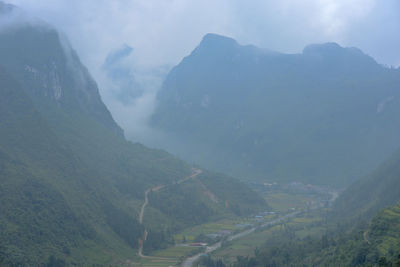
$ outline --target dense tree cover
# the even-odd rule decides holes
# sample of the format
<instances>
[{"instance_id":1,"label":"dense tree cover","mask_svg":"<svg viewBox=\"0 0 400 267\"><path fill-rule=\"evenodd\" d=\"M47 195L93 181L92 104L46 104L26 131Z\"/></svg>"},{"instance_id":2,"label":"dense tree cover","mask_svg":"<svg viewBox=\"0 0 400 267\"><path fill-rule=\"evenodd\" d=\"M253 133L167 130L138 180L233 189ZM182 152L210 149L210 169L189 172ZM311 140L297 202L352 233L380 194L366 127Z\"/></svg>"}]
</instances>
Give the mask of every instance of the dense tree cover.
<instances>
[{"instance_id":1,"label":"dense tree cover","mask_svg":"<svg viewBox=\"0 0 400 267\"><path fill-rule=\"evenodd\" d=\"M336 221L342 224L351 224L355 221L361 221L366 219L370 219L375 215L377 211L385 207L394 205L399 201L400 191L400 149L397 152L382 164L371 174L359 180L343 192L335 202L331 215L330 220Z\"/></svg>"},{"instance_id":2,"label":"dense tree cover","mask_svg":"<svg viewBox=\"0 0 400 267\"><path fill-rule=\"evenodd\" d=\"M167 228L158 227L157 229L149 229L148 232L147 239L144 245L143 249L144 253L148 253L154 250L159 249L167 248L169 246L174 245L174 240L172 236L172 232Z\"/></svg>"},{"instance_id":3,"label":"dense tree cover","mask_svg":"<svg viewBox=\"0 0 400 267\"><path fill-rule=\"evenodd\" d=\"M50 26L23 25L0 31L0 141L0 265L21 266L60 266L64 263L85 266L96 264L110 264L133 257L145 227L150 226L149 231L147 251L171 243L171 229L161 227L164 221L175 221L181 226L202 222L204 218L190 222L188 218L166 212L163 207L152 207L160 219L140 225L137 219L145 190L160 184L173 184L192 173L191 166L164 151L149 149L139 144L132 144L124 139L121 131L102 102L96 85L73 51ZM188 201L182 204L185 210L195 210L201 202L195 197L200 195L194 192ZM162 195L166 201L174 202L180 200L180 191L168 190ZM224 210L215 204L211 209L217 214L224 214ZM199 185L190 189L198 192ZM205 216L205 220L212 218Z\"/></svg>"},{"instance_id":4,"label":"dense tree cover","mask_svg":"<svg viewBox=\"0 0 400 267\"><path fill-rule=\"evenodd\" d=\"M400 203L398 203L400 194L400 185L399 152L396 153L383 163L376 171L355 183L343 192L335 202L333 208L325 215L324 226L326 233L320 238L312 238L308 237L303 239L296 237L293 230L287 227L282 231L274 234L266 242L264 246L256 250L254 258L241 258L234 264L240 266L400 266ZM382 210L384 207L393 206Z\"/></svg>"},{"instance_id":5,"label":"dense tree cover","mask_svg":"<svg viewBox=\"0 0 400 267\"><path fill-rule=\"evenodd\" d=\"M211 267L226 267L222 260L216 260L210 259L212 258L208 256L205 256L201 257L198 263L198 265L202 266Z\"/></svg>"},{"instance_id":6,"label":"dense tree cover","mask_svg":"<svg viewBox=\"0 0 400 267\"><path fill-rule=\"evenodd\" d=\"M130 216L123 211L124 210L119 209L105 199L103 206L107 224L108 224L115 233L123 240L133 248L138 248L138 240L142 237L144 229L143 225L141 225L137 219Z\"/></svg>"},{"instance_id":7,"label":"dense tree cover","mask_svg":"<svg viewBox=\"0 0 400 267\"><path fill-rule=\"evenodd\" d=\"M397 115L400 110L400 70L383 67L356 48L345 48L333 43L307 46L301 54L283 54L254 47L239 45L235 40L213 34L205 35L199 46L169 73L158 96L159 104L153 117L153 125L171 134L163 142L171 144L168 149L196 162L246 179L255 178L274 181L299 181L318 184L347 185L359 177L370 172L388 155L400 146L400 119Z\"/></svg>"},{"instance_id":8,"label":"dense tree cover","mask_svg":"<svg viewBox=\"0 0 400 267\"><path fill-rule=\"evenodd\" d=\"M195 184L194 181L188 181L185 183L172 185L166 189L156 193L151 194L149 200L150 205L158 209L167 216L175 219L172 225L175 229L173 230L181 229L188 226L193 223L198 224L206 222L215 212L215 207L210 205L206 198L202 193L200 187Z\"/></svg>"},{"instance_id":9,"label":"dense tree cover","mask_svg":"<svg viewBox=\"0 0 400 267\"><path fill-rule=\"evenodd\" d=\"M262 247L255 250L255 257L239 257L233 266L238 267L273 266L400 266L400 204L384 210L378 213L367 228L360 226L349 233L338 231L327 232L320 238L299 238L293 233L293 229L288 228L283 231L272 233L270 237ZM215 260L209 259L200 261L200 265L214 267L217 263Z\"/></svg>"},{"instance_id":10,"label":"dense tree cover","mask_svg":"<svg viewBox=\"0 0 400 267\"><path fill-rule=\"evenodd\" d=\"M220 211L224 211L225 213L230 215L245 216L270 209L263 198L256 194L241 182L222 174L216 174L205 171L194 179L190 179L182 183L177 183L167 187L159 192L154 192L150 194L150 204L175 221L172 224L172 230L180 229L194 223L199 224L205 222L214 216L220 216Z\"/></svg>"},{"instance_id":11,"label":"dense tree cover","mask_svg":"<svg viewBox=\"0 0 400 267\"><path fill-rule=\"evenodd\" d=\"M149 196L149 201L150 205L158 210L170 220L162 222L164 229L157 226L152 226L147 240L144 247L145 249L154 248L161 248L172 242L168 237L168 232L174 232L194 224L200 224L208 221L214 218L221 218L221 215L228 216L245 216L269 209L265 200L248 188L242 183L230 177L220 174L215 174L204 170L203 173L192 179L187 180L182 183L176 183L164 188L158 192L151 192ZM205 241L205 239L195 238L199 241ZM155 216L152 220L158 220Z\"/></svg>"},{"instance_id":12,"label":"dense tree cover","mask_svg":"<svg viewBox=\"0 0 400 267\"><path fill-rule=\"evenodd\" d=\"M48 267L63 267L67 266L66 262L62 259L60 259L56 258L53 254L52 256L50 256L45 266Z\"/></svg>"},{"instance_id":13,"label":"dense tree cover","mask_svg":"<svg viewBox=\"0 0 400 267\"><path fill-rule=\"evenodd\" d=\"M198 178L217 198L221 202L225 205L225 209L226 208L235 214L239 216L246 216L252 214L256 211L265 211L269 209L268 205L263 198L261 198L251 190L243 185L240 181L232 179L228 176L222 174L218 174L207 172L203 172Z\"/></svg>"},{"instance_id":14,"label":"dense tree cover","mask_svg":"<svg viewBox=\"0 0 400 267\"><path fill-rule=\"evenodd\" d=\"M111 243L111 247L119 245L136 248L138 243L137 238L142 235L143 227L137 223L137 207L126 205L126 199L133 199L143 201L145 188L161 182L167 183L191 173L190 167L164 152L151 150L139 145L129 143L89 117L60 108L45 99L35 99L6 71L0 71L1 126L0 135L0 172L1 184L0 188L1 208L0 227L2 231L0 238L4 257L7 262L22 264L35 264L44 260L51 253L61 253L66 258L75 256L64 253L80 246L87 240L91 240L102 246ZM106 235L107 229L115 232L117 236ZM103 230L99 232L98 223ZM161 163L156 162L161 158Z\"/></svg>"}]
</instances>

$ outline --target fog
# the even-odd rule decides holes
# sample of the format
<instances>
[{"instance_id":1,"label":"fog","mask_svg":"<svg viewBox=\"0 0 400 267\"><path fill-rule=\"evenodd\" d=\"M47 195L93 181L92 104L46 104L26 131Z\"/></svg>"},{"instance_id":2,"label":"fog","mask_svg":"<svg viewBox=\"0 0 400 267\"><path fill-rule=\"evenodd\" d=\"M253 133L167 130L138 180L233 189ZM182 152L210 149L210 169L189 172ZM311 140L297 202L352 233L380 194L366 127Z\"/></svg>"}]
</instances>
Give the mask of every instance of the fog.
<instances>
[{"instance_id":1,"label":"fog","mask_svg":"<svg viewBox=\"0 0 400 267\"><path fill-rule=\"evenodd\" d=\"M132 139L148 134L147 121L155 105L155 96L168 70L193 50L205 34L211 32L232 37L242 44L252 44L286 53L299 53L306 44L334 41L344 46L356 46L375 58L379 63L391 66L400 66L400 54L398 50L400 43L400 2L396 0L343 0L265 1L259 0L251 1L223 0L219 1L151 0L116 0L112 1L100 0L10 0L9 2L21 7L33 16L37 16L55 26L68 36L71 43L98 82L103 99L117 121L125 130L128 137ZM125 44L133 48L133 52L119 60L117 69L122 70L135 81L133 85L140 88L141 93L129 98L123 104L117 96L121 93L121 81L110 79L110 75L104 66L105 58L112 52L121 48Z\"/></svg>"}]
</instances>

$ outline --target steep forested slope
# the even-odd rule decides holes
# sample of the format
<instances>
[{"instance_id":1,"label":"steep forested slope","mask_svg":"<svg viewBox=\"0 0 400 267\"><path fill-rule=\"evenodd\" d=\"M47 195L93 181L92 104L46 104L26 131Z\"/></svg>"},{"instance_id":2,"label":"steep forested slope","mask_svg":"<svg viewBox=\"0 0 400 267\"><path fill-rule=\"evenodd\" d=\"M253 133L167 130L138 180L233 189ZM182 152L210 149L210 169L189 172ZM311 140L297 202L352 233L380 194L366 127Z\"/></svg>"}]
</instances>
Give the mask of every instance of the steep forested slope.
<instances>
[{"instance_id":1,"label":"steep forested slope","mask_svg":"<svg viewBox=\"0 0 400 267\"><path fill-rule=\"evenodd\" d=\"M297 240L282 239L280 245L274 244L267 244L265 248L260 250L257 257L253 261L253 266L400 266L400 205L383 210L376 215L368 228L355 230L350 234L345 235L341 234L325 237L318 241L309 239ZM245 260L237 266L248 266Z\"/></svg>"},{"instance_id":2,"label":"steep forested slope","mask_svg":"<svg viewBox=\"0 0 400 267\"><path fill-rule=\"evenodd\" d=\"M284 231L272 232L270 237L263 246L255 251L255 257L251 258L242 257L233 265L237 267L246 266L400 266L400 185L399 152L397 152L370 175L358 181L343 192L335 202L331 210L324 214L326 220L317 226L325 229L322 237L302 236L296 235L296 231L287 226ZM215 266L218 262L208 259L203 261L203 264L209 267Z\"/></svg>"},{"instance_id":3,"label":"steep forested slope","mask_svg":"<svg viewBox=\"0 0 400 267\"><path fill-rule=\"evenodd\" d=\"M159 221L146 219L143 225L139 223L138 216L147 189L161 184L176 187L176 182L192 174L192 167L164 151L149 149L139 144L133 144L125 140L122 132L101 100L97 86L66 40L47 24L26 22L11 24L0 31L0 143L0 265L23 266L38 266L44 264L50 255L53 263L58 261L87 266L98 263L116 265L128 258L133 258L137 252L138 242L142 235L145 227L154 232L153 239L148 241L151 248L156 248L170 241L172 232L181 229L161 224L166 221L175 221L183 225L198 223L184 221L174 214L164 213L156 207L152 208L158 215ZM216 215L235 214L227 208L195 198L196 203L201 202ZM259 202L254 206L246 198L238 203L247 207L246 212L250 213L265 208L265 203L260 197L254 196ZM16 7L0 4L0 16L9 16ZM201 185L191 188L193 194L203 196ZM164 197L168 200L176 197L176 193L172 191ZM193 210L196 206L189 202L187 206ZM243 184L238 184L237 190L242 190ZM235 180L225 177L229 183ZM204 220L212 220L211 215ZM216 174L209 174L218 179Z\"/></svg>"},{"instance_id":4,"label":"steep forested slope","mask_svg":"<svg viewBox=\"0 0 400 267\"><path fill-rule=\"evenodd\" d=\"M400 266L400 204L391 207L378 212L368 226L354 229L350 233L346 232L325 233L322 238L311 237L299 238L289 226L285 230L272 232L270 236L264 245L256 249L254 257L247 257L239 256L234 264L230 265L235 267L266 266L341 266ZM205 257L200 261L200 266L214 267L218 266L223 267L227 266L222 260L214 260Z\"/></svg>"},{"instance_id":5,"label":"steep forested slope","mask_svg":"<svg viewBox=\"0 0 400 267\"><path fill-rule=\"evenodd\" d=\"M393 205L400 200L400 151L398 151L386 161L370 175L366 176L355 183L343 192L336 201L332 211L332 218L341 221L351 221L369 219L380 209Z\"/></svg>"},{"instance_id":6,"label":"steep forested slope","mask_svg":"<svg viewBox=\"0 0 400 267\"><path fill-rule=\"evenodd\" d=\"M187 158L214 168L246 178L259 178L274 181L299 181L323 184L346 185L371 171L400 144L398 133L400 129L400 120L397 115L400 110L400 70L383 67L357 48L344 48L334 43L307 46L301 54L283 54L262 49L252 46L241 46L233 39L208 33L194 51L170 72L158 96L158 105L152 120L153 126L165 132L171 144L174 137L181 142L181 146L173 144L172 150ZM187 151L187 147L197 149L196 155Z\"/></svg>"}]
</instances>

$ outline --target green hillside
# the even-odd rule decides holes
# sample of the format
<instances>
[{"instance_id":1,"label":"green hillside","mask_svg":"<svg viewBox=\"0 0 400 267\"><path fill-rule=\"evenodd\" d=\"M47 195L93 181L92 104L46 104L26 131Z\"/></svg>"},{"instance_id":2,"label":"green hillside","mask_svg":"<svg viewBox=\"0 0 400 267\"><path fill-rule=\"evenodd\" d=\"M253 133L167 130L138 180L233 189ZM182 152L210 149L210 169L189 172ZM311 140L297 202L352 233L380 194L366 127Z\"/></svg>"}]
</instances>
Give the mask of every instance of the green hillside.
<instances>
[{"instance_id":1,"label":"green hillside","mask_svg":"<svg viewBox=\"0 0 400 267\"><path fill-rule=\"evenodd\" d=\"M199 202L208 210L212 210L213 215L197 221L190 221L175 214L167 213L159 207L150 202L150 208L157 217L152 219L152 213L146 211L143 224L139 224L139 214L147 189L160 185L165 185L172 189L161 193L167 202L179 198L180 191L173 188L187 185L177 183L192 174L192 166L161 150L149 149L140 144L134 144L126 141L121 130L101 100L97 86L67 41L48 25L27 24L14 25L0 32L0 148L0 266L38 266L47 263L51 266L60 266L64 263L81 266L102 265L122 265L126 259L134 259L145 228L153 233L145 244L150 250L173 242L172 234L185 226L211 220L219 216L235 216L235 211L213 202L207 202L201 185L184 188L194 201L185 203L188 210L195 210ZM252 198L236 199L237 203L246 215L268 207L262 199L253 193ZM215 180L224 179L234 185L235 192L249 193L249 188L231 178L210 173L209 177ZM223 201L233 197L222 188L215 192ZM0 5L1 15L6 16L15 9ZM255 206L251 203L254 199L258 201Z\"/></svg>"},{"instance_id":2,"label":"green hillside","mask_svg":"<svg viewBox=\"0 0 400 267\"><path fill-rule=\"evenodd\" d=\"M165 147L187 159L214 169L227 172L243 179L277 182L300 181L307 183L342 186L349 185L358 178L369 173L400 145L399 131L400 125L398 114L400 110L400 70L381 66L357 48L344 48L335 43L330 43L307 46L300 54L284 54L250 46L243 46L230 38L209 33L192 52L170 71L158 95L158 105L152 119L153 126L165 133L166 137L159 146ZM194 154L189 151L194 148L198 153Z\"/></svg>"},{"instance_id":3,"label":"green hillside","mask_svg":"<svg viewBox=\"0 0 400 267\"><path fill-rule=\"evenodd\" d=\"M306 256L299 254L291 259L294 262L298 262L298 266L309 265L316 266L400 266L400 204L393 207L388 208L378 213L373 219L370 225L367 229L360 229L347 236L343 236L323 239L311 245L305 241L296 245L297 252L308 253Z\"/></svg>"},{"instance_id":4,"label":"green hillside","mask_svg":"<svg viewBox=\"0 0 400 267\"><path fill-rule=\"evenodd\" d=\"M307 266L378 266L393 267L400 266L400 204L383 210L377 213L367 227L360 227L355 229L350 233L344 233L339 231L332 233L326 233L320 238L313 236L299 237L295 228L291 227L290 224L280 227L280 231L271 231L264 245L256 249L253 257L248 257L238 256L236 262L230 265L226 265L221 259L214 260L211 258L204 257L200 262L200 266L213 267L220 266L218 267L233 266L231 267L286 266L300 267Z\"/></svg>"},{"instance_id":5,"label":"green hillside","mask_svg":"<svg viewBox=\"0 0 400 267\"><path fill-rule=\"evenodd\" d=\"M263 246L256 250L253 257L244 257L238 258L235 267L254 266L400 266L400 187L399 152L396 153L372 173L364 178L359 180L343 192L334 203L334 207L308 214L310 216L323 216L325 220L312 226L308 229L291 227L290 223L282 227L280 231L271 232ZM202 265L209 267L215 266L218 262L211 259L203 260ZM314 229L323 229L321 236L312 235ZM301 231L309 234L304 235Z\"/></svg>"},{"instance_id":6,"label":"green hillside","mask_svg":"<svg viewBox=\"0 0 400 267\"><path fill-rule=\"evenodd\" d=\"M335 204L331 213L333 220L348 222L353 222L359 220L363 220L372 218L378 210L396 204L400 198L400 151L398 151L381 165L371 174L359 180L343 192L335 202Z\"/></svg>"}]
</instances>

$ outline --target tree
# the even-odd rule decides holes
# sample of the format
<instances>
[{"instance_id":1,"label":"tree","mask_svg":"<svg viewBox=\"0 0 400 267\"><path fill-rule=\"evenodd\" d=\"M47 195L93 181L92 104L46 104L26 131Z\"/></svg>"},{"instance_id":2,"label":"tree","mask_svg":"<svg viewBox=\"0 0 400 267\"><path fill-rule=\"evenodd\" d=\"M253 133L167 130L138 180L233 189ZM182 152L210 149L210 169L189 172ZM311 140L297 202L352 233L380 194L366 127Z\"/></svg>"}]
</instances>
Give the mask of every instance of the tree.
<instances>
[{"instance_id":1,"label":"tree","mask_svg":"<svg viewBox=\"0 0 400 267\"><path fill-rule=\"evenodd\" d=\"M53 255L51 255L48 259L47 264L46 262L46 267L65 267L67 266L66 262L62 259L57 258Z\"/></svg>"},{"instance_id":2,"label":"tree","mask_svg":"<svg viewBox=\"0 0 400 267\"><path fill-rule=\"evenodd\" d=\"M394 261L393 266L396 267L400 267L400 253Z\"/></svg>"},{"instance_id":3,"label":"tree","mask_svg":"<svg viewBox=\"0 0 400 267\"><path fill-rule=\"evenodd\" d=\"M378 262L379 266L384 266L382 267L386 266L389 266L388 262L386 258L387 257L381 257Z\"/></svg>"}]
</instances>

